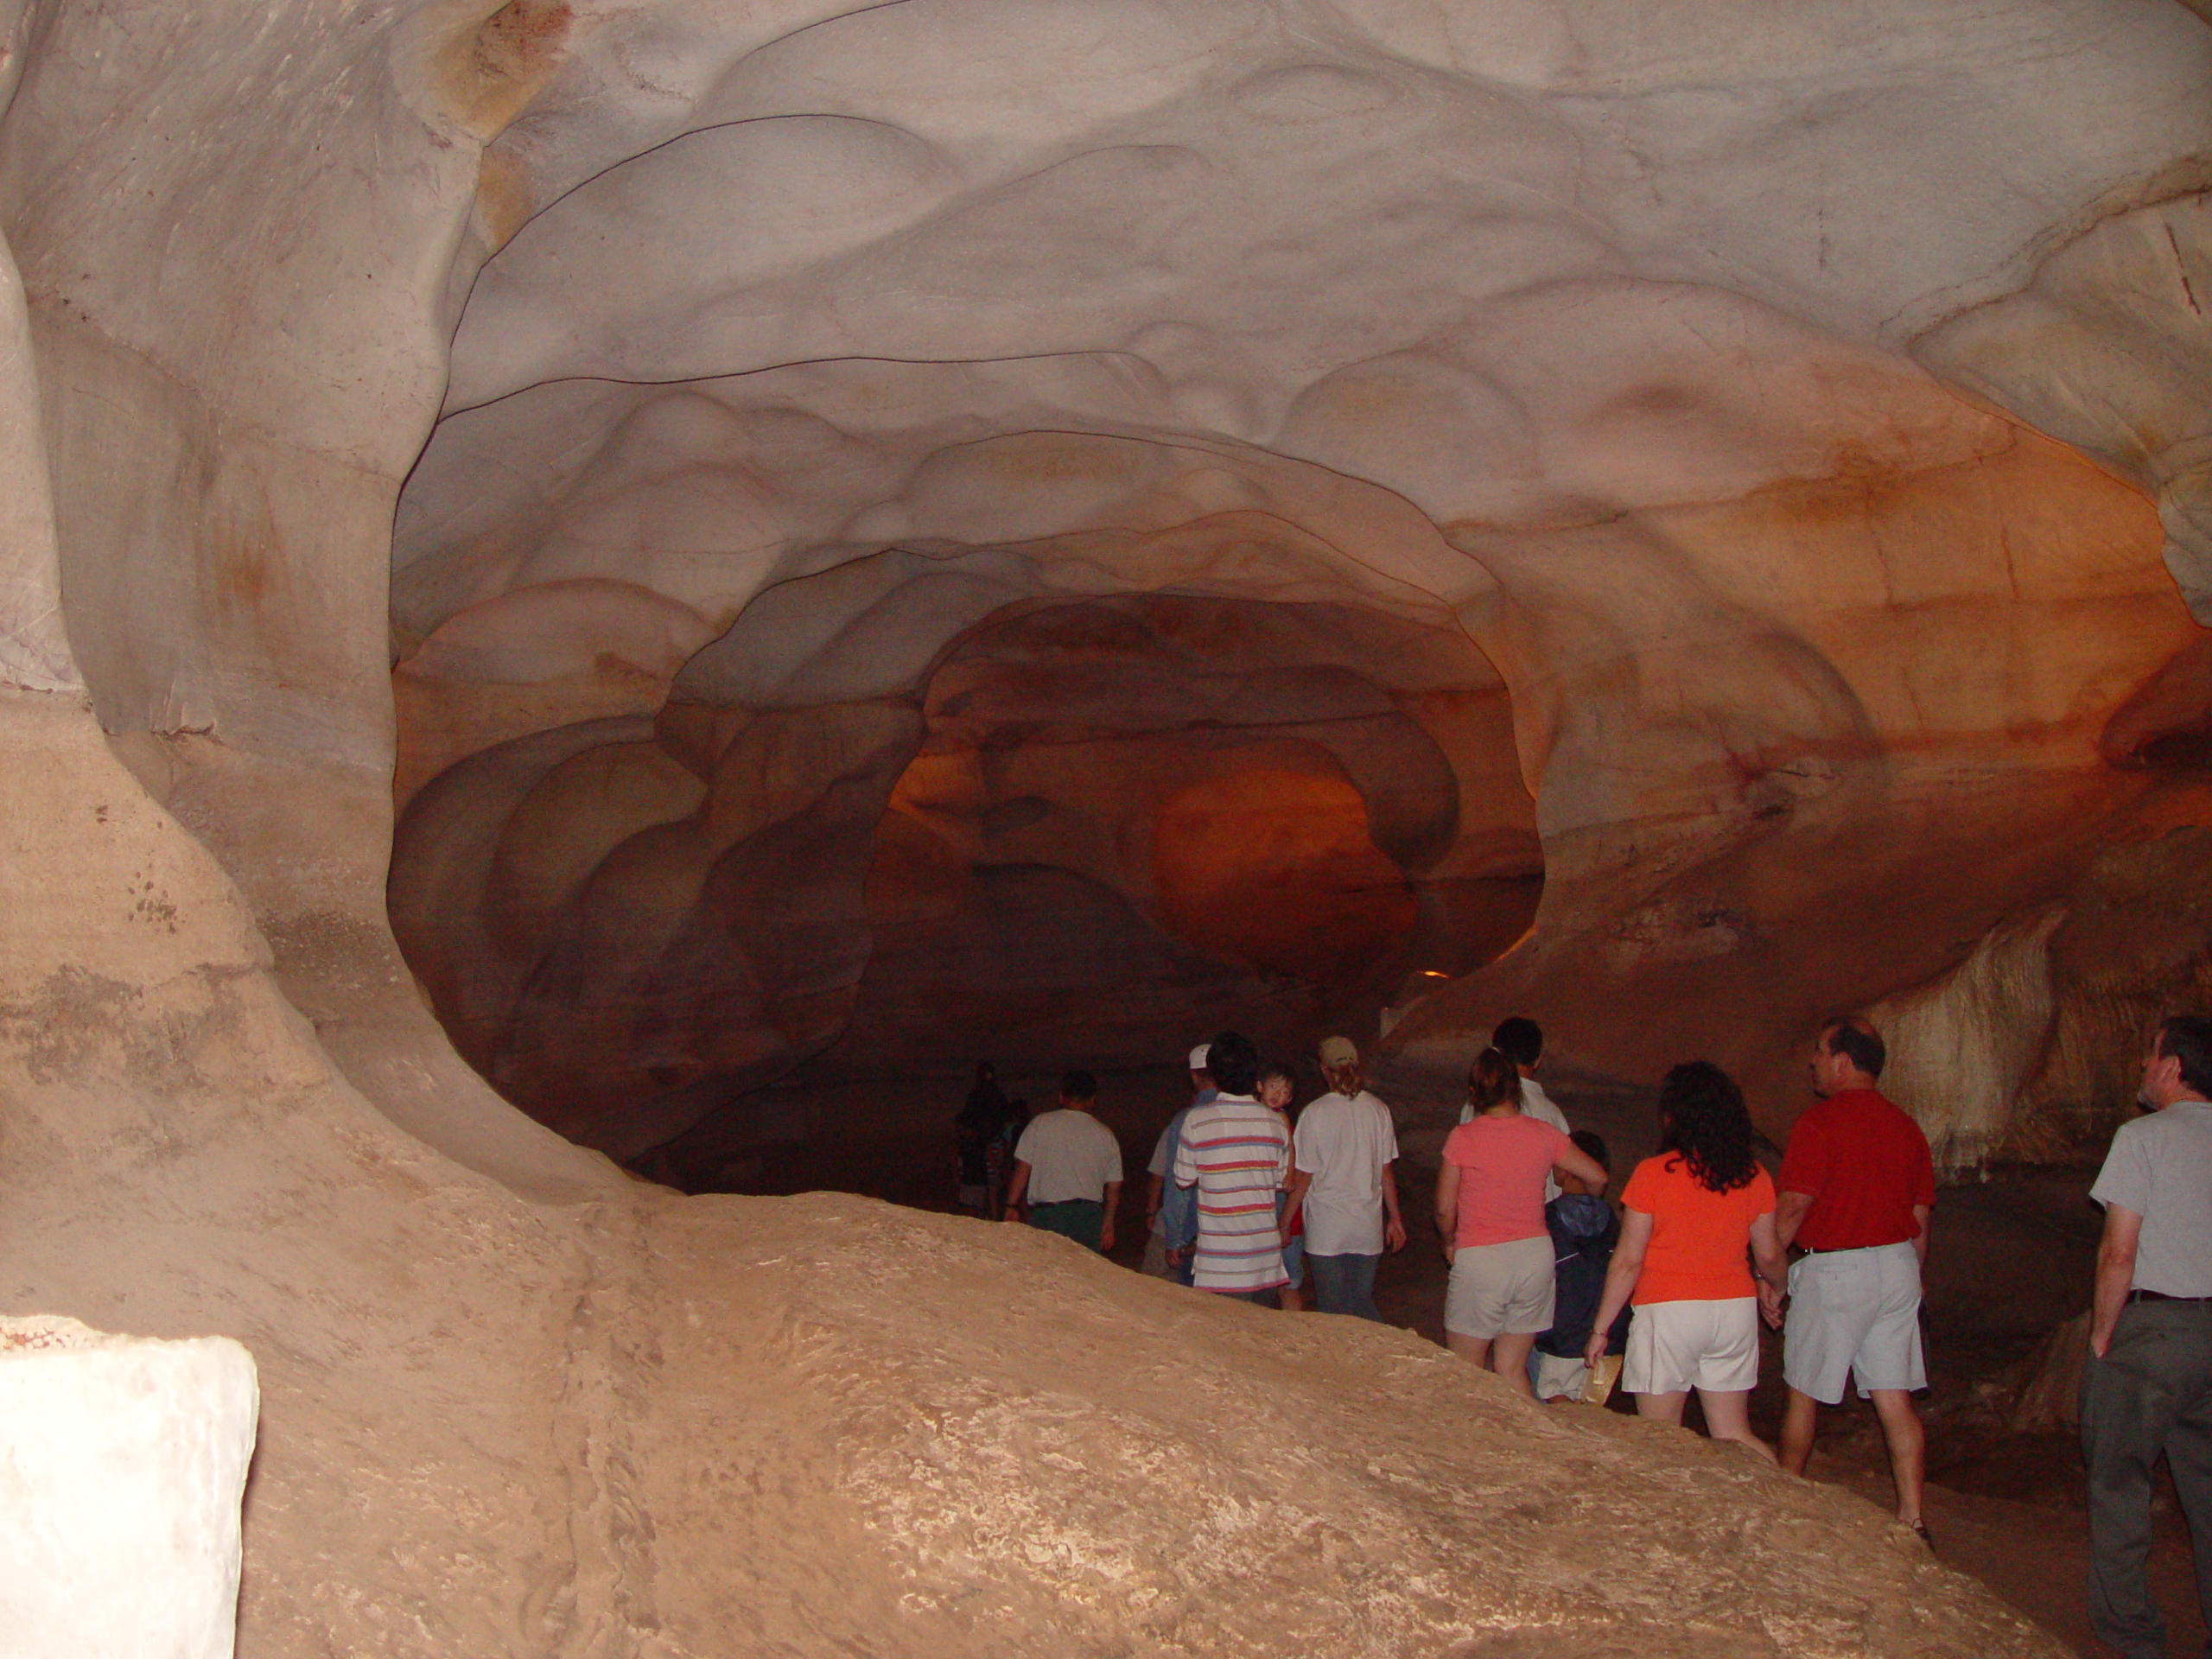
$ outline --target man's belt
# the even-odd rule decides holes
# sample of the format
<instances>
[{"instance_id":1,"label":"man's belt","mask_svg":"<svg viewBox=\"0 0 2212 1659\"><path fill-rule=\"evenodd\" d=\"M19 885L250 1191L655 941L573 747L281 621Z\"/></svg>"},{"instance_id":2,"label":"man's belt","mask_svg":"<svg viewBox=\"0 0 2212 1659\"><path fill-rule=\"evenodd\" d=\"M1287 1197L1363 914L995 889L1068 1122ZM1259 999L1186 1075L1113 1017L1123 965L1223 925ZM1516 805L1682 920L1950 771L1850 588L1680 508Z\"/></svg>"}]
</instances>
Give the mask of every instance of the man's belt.
<instances>
[{"instance_id":1,"label":"man's belt","mask_svg":"<svg viewBox=\"0 0 2212 1659\"><path fill-rule=\"evenodd\" d=\"M2126 1299L2128 1302L2153 1301L2190 1304L2202 1304L2212 1303L2212 1296L2177 1296L2150 1289L2139 1287L2131 1289Z\"/></svg>"}]
</instances>

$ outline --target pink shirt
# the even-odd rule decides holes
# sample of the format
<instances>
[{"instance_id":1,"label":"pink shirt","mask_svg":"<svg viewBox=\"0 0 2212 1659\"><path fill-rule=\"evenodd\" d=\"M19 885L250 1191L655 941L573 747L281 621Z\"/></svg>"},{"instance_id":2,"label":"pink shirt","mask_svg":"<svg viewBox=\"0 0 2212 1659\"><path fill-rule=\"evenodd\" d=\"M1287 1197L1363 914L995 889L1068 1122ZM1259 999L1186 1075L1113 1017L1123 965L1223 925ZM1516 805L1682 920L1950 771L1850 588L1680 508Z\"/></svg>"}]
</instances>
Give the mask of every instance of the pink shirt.
<instances>
[{"instance_id":1,"label":"pink shirt","mask_svg":"<svg viewBox=\"0 0 2212 1659\"><path fill-rule=\"evenodd\" d=\"M1454 1248L1463 1249L1548 1236L1544 1218L1545 1179L1549 1171L1573 1147L1568 1136L1548 1123L1524 1115L1479 1116L1453 1130L1443 1146L1443 1160L1460 1167Z\"/></svg>"}]
</instances>

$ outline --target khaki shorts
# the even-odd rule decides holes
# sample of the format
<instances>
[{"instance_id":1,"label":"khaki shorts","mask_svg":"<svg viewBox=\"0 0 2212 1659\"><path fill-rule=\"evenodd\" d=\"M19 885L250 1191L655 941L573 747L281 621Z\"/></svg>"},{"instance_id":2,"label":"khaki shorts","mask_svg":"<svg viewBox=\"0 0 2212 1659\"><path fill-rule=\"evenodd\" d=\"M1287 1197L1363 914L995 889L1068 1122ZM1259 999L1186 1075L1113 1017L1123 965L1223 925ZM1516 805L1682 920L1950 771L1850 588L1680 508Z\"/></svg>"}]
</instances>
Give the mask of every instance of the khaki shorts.
<instances>
[{"instance_id":1,"label":"khaki shorts","mask_svg":"<svg viewBox=\"0 0 2212 1659\"><path fill-rule=\"evenodd\" d=\"M1673 1394L1694 1388L1715 1392L1746 1392L1756 1387L1758 1368L1758 1318L1756 1297L1666 1301L1635 1306L1625 1348L1622 1386L1633 1394Z\"/></svg>"},{"instance_id":2,"label":"khaki shorts","mask_svg":"<svg viewBox=\"0 0 2212 1659\"><path fill-rule=\"evenodd\" d=\"M1555 1255L1548 1234L1497 1244L1462 1248L1455 1251L1450 1274L1444 1321L1447 1332L1485 1341L1502 1334L1541 1334L1553 1324Z\"/></svg>"},{"instance_id":3,"label":"khaki shorts","mask_svg":"<svg viewBox=\"0 0 2212 1659\"><path fill-rule=\"evenodd\" d=\"M1788 1386L1827 1405L1841 1402L1848 1379L1854 1376L1861 1398L1875 1389L1915 1391L1927 1387L1919 1321L1921 1281L1917 1252L1909 1241L1878 1247L1806 1255L1791 1267L1789 1278L1791 1302L1786 1321L1783 1374Z\"/></svg>"}]
</instances>

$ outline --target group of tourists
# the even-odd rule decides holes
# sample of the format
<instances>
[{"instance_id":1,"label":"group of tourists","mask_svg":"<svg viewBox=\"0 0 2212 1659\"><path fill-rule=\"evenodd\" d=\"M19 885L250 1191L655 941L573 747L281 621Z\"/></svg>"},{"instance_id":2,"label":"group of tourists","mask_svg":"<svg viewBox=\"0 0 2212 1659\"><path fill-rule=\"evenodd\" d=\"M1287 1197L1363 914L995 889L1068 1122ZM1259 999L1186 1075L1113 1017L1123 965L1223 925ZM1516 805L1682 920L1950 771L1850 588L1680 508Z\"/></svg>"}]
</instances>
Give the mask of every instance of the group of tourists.
<instances>
[{"instance_id":1,"label":"group of tourists","mask_svg":"<svg viewBox=\"0 0 2212 1659\"><path fill-rule=\"evenodd\" d=\"M1594 1133L1573 1130L1537 1081L1543 1034L1531 1020L1506 1020L1471 1067L1460 1123L1444 1141L1433 1214L1450 1273L1443 1321L1450 1349L1536 1399L1581 1398L1590 1370L1615 1355L1639 1415L1678 1424L1694 1389L1709 1432L1802 1474L1813 1448L1818 1404L1840 1404L1848 1385L1872 1404L1888 1452L1899 1520L1922 1535L1925 1438L1911 1395L1927 1386L1919 1309L1936 1183L1928 1141L1911 1116L1879 1092L1886 1046L1871 1023L1849 1016L1823 1025L1807 1058L1815 1103L1797 1120L1773 1176L1759 1164L1743 1091L1723 1070L1704 1060L1674 1066L1659 1090L1657 1153L1637 1165L1612 1205L1607 1147ZM2153 1468L2164 1455L2198 1546L2200 1592L2212 1609L2212 1019L2180 1015L2162 1022L2142 1069L2143 1116L2120 1128L2090 1195L2105 1208L2082 1401L2092 1554L2089 1611L2099 1635L2133 1659L2164 1654L2163 1626L2146 1588ZM1374 1319L1376 1264L1408 1242L1395 1173L1398 1141L1389 1109L1363 1086L1356 1046L1331 1037L1317 1056L1329 1090L1290 1119L1291 1080L1233 1032L1191 1052L1192 1099L1162 1130L1147 1167L1146 1270L1224 1297L1296 1307L1307 1270L1319 1310ZM1004 1214L1109 1250L1123 1170L1117 1141L1093 1115L1095 1081L1071 1071L1058 1103L1013 1138ZM1786 1398L1778 1450L1751 1432L1746 1405L1758 1377L1760 1320L1782 1331Z\"/></svg>"},{"instance_id":2,"label":"group of tourists","mask_svg":"<svg viewBox=\"0 0 2212 1659\"><path fill-rule=\"evenodd\" d=\"M1798 1120L1776 1177L1758 1163L1745 1098L1732 1077L1708 1061L1678 1065L1665 1075L1658 1102L1659 1150L1637 1165L1621 1191L1617 1229L1609 1228L1603 1199L1611 1179L1602 1141L1573 1134L1535 1080L1541 1033L1528 1020L1506 1021L1471 1067L1462 1124L1446 1141L1436 1198L1436 1221L1451 1268L1444 1323L1451 1349L1539 1398L1579 1397L1588 1370L1612 1353L1640 1415L1678 1424L1694 1389L1709 1433L1801 1473L1811 1452L1817 1402L1839 1404L1849 1379L1873 1402L1889 1447L1900 1521L1923 1533L1923 1434L1910 1396L1926 1383L1917 1312L1935 1178L1928 1142L1913 1119L1878 1091L1885 1045L1866 1021L1846 1018L1821 1028L1808 1059L1817 1103ZM1751 1430L1747 1401L1758 1376L1760 1318L1783 1330L1787 1400L1780 1455ZM1594 1307L1586 1288L1603 1263Z\"/></svg>"}]
</instances>

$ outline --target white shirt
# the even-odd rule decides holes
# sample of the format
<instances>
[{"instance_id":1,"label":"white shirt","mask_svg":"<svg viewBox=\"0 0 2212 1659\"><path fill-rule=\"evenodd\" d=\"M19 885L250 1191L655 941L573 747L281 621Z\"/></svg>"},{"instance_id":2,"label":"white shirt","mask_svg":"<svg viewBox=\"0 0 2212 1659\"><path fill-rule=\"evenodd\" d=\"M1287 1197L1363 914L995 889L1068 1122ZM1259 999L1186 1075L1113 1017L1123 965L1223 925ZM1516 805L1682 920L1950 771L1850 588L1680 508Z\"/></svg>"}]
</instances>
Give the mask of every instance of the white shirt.
<instances>
[{"instance_id":1,"label":"white shirt","mask_svg":"<svg viewBox=\"0 0 2212 1659\"><path fill-rule=\"evenodd\" d=\"M1089 1112L1060 1109L1040 1115L1026 1127L1015 1148L1015 1158L1031 1167L1025 1198L1032 1205L1080 1200L1102 1201L1105 1185L1122 1180L1122 1152L1114 1134Z\"/></svg>"},{"instance_id":2,"label":"white shirt","mask_svg":"<svg viewBox=\"0 0 2212 1659\"><path fill-rule=\"evenodd\" d=\"M1382 1172L1398 1156L1395 1129L1387 1105L1364 1090L1352 1097L1332 1091L1311 1102L1300 1114L1294 1137L1297 1169L1313 1177L1305 1196L1303 1211L1308 1255L1378 1255L1383 1251L1385 1214L1382 1197Z\"/></svg>"},{"instance_id":3,"label":"white shirt","mask_svg":"<svg viewBox=\"0 0 2212 1659\"><path fill-rule=\"evenodd\" d=\"M1533 1077L1521 1079L1521 1108L1523 1114L1551 1125L1564 1134L1572 1133L1561 1110L1549 1098L1539 1083ZM1554 1172L1547 1172L1544 1198L1547 1204L1562 1193ZM1459 1121L1462 1125L1471 1122L1474 1115L1471 1102L1463 1103Z\"/></svg>"}]
</instances>

